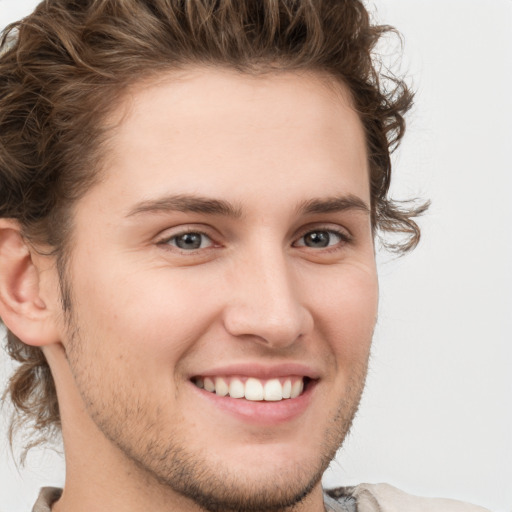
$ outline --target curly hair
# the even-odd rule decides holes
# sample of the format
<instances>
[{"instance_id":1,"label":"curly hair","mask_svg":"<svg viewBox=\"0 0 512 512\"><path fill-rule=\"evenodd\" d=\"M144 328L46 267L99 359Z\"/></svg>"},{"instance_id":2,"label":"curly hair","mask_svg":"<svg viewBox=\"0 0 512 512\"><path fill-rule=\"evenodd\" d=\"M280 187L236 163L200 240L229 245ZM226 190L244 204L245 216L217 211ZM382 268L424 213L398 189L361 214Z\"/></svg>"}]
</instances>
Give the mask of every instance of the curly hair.
<instances>
[{"instance_id":1,"label":"curly hair","mask_svg":"<svg viewBox=\"0 0 512 512\"><path fill-rule=\"evenodd\" d=\"M43 243L51 248L60 270L64 269L71 238L71 207L98 178L102 152L109 135L104 121L119 103L128 87L162 73L197 64L224 66L245 73L304 70L326 73L348 86L365 131L369 161L372 222L375 232L401 234L401 241L387 244L391 250L402 253L414 248L419 241L420 231L414 220L427 207L395 202L388 197L391 175L390 155L402 138L405 130L404 115L411 107L413 95L403 80L385 71L374 50L383 34L396 33L392 27L373 24L361 0L45 0L27 17L7 27L0 40L0 217L16 219L28 240ZM4 396L10 396L16 411L10 435L23 423L30 422L35 429L32 445L45 440L60 429L60 418L55 386L47 363L40 349L26 345L12 333L7 333L7 351L19 364ZM64 309L70 305L65 295L62 299Z\"/></svg>"}]
</instances>

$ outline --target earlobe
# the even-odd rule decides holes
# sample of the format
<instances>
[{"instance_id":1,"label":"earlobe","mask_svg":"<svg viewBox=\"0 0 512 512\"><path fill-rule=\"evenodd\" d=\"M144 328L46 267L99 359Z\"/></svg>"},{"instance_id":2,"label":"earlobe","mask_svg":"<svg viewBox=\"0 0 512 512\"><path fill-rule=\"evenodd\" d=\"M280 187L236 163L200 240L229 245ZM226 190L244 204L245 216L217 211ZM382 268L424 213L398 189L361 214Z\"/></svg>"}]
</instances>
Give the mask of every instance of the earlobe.
<instances>
[{"instance_id":1,"label":"earlobe","mask_svg":"<svg viewBox=\"0 0 512 512\"><path fill-rule=\"evenodd\" d=\"M0 219L0 316L7 327L11 331L24 343L35 346L43 346L60 341L55 323L55 317L43 298L41 292L40 268L34 263L30 249L23 237L17 222L9 219Z\"/></svg>"}]
</instances>

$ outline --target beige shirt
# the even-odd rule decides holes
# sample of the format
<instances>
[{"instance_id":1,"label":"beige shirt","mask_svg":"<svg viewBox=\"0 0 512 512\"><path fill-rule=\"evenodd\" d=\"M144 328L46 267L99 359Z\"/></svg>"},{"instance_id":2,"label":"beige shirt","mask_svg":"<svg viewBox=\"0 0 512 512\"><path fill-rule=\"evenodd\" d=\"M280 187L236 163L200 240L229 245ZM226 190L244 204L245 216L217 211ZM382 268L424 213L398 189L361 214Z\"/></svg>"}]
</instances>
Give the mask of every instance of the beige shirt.
<instances>
[{"instance_id":1,"label":"beige shirt","mask_svg":"<svg viewBox=\"0 0 512 512\"><path fill-rule=\"evenodd\" d=\"M450 499L414 497L387 484L362 484L357 486L340 488L326 492L325 497L325 507L328 512L462 512L489 512L487 509L477 506ZM62 489L48 487L42 489L32 512L50 512L52 504L61 497Z\"/></svg>"}]
</instances>

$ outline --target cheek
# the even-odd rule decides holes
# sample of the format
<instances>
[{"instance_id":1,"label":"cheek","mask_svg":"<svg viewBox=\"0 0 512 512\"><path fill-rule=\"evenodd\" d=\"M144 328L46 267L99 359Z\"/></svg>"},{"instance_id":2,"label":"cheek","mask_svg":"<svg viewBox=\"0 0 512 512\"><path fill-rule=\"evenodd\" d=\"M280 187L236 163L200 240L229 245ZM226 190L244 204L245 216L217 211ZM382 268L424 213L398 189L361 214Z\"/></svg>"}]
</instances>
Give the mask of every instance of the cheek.
<instances>
[{"instance_id":1,"label":"cheek","mask_svg":"<svg viewBox=\"0 0 512 512\"><path fill-rule=\"evenodd\" d=\"M74 289L76 315L80 324L81 336L106 358L122 360L132 373L169 372L169 366L181 358L190 348L194 341L200 338L216 317L216 301L207 285L199 286L199 282L191 282L186 272L182 275L163 270L133 272L133 268L129 271L105 272L96 271L94 275L89 274L87 280L77 280Z\"/></svg>"},{"instance_id":2,"label":"cheek","mask_svg":"<svg viewBox=\"0 0 512 512\"><path fill-rule=\"evenodd\" d=\"M351 272L330 281L323 294L316 295L317 309L318 328L325 339L329 342L331 350L336 355L336 360L346 364L364 361L368 358L373 333L377 317L378 305L378 284L376 273L370 270Z\"/></svg>"}]
</instances>

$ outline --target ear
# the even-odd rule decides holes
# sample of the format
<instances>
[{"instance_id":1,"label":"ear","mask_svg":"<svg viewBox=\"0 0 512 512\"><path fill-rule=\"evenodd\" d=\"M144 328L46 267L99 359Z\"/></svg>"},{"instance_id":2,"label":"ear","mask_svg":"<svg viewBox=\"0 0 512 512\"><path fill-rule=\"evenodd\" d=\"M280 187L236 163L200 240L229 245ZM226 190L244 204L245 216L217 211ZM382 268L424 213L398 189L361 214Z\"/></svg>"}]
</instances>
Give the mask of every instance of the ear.
<instances>
[{"instance_id":1,"label":"ear","mask_svg":"<svg viewBox=\"0 0 512 512\"><path fill-rule=\"evenodd\" d=\"M35 263L29 247L21 234L20 226L16 221L8 219L0 219L0 316L7 328L26 344L36 346L43 346L58 342L60 338L56 324L55 304L48 305L50 294L45 301L41 286L41 269Z\"/></svg>"}]
</instances>

